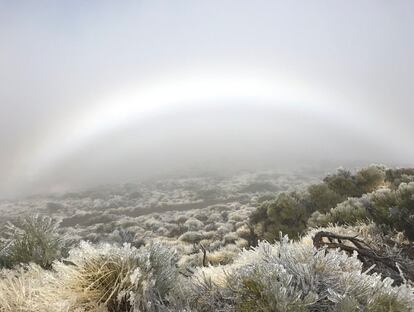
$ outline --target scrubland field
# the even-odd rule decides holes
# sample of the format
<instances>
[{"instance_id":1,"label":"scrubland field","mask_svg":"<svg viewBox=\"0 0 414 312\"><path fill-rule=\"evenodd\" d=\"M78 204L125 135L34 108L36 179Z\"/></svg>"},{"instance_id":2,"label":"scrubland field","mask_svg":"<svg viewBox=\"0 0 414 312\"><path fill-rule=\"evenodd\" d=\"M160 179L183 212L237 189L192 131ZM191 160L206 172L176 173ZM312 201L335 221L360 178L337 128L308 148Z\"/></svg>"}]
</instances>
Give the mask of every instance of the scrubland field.
<instances>
[{"instance_id":1,"label":"scrubland field","mask_svg":"<svg viewBox=\"0 0 414 312\"><path fill-rule=\"evenodd\" d=\"M115 311L383 311L414 311L414 169L373 165L357 170L340 169L330 174L258 172L234 175L168 179L106 186L79 192L26 198L1 202L0 279L0 312Z\"/></svg>"}]
</instances>

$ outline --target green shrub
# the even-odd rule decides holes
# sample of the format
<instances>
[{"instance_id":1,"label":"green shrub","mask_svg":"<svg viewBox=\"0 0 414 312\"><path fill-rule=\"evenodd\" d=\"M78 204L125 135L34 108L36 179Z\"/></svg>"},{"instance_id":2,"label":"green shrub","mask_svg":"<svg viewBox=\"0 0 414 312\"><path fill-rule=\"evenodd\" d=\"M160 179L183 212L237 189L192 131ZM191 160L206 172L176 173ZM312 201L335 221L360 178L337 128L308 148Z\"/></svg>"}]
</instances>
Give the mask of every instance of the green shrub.
<instances>
[{"instance_id":1,"label":"green shrub","mask_svg":"<svg viewBox=\"0 0 414 312\"><path fill-rule=\"evenodd\" d=\"M414 241L414 182L407 183L401 183L397 190L387 192L383 194L380 192L374 192L371 196L371 205L372 207L369 211L371 218L378 224L384 224L398 231L403 231L408 238L412 241Z\"/></svg>"},{"instance_id":2,"label":"green shrub","mask_svg":"<svg viewBox=\"0 0 414 312\"><path fill-rule=\"evenodd\" d=\"M336 205L339 202L341 202L343 197L331 189L329 188L327 184L315 184L308 187L309 199L313 209L321 212L325 212Z\"/></svg>"},{"instance_id":3,"label":"green shrub","mask_svg":"<svg viewBox=\"0 0 414 312\"><path fill-rule=\"evenodd\" d=\"M354 179L351 172L343 169L339 169L336 174L325 177L323 181L331 190L343 197L349 196L352 197L358 196L359 192Z\"/></svg>"},{"instance_id":4,"label":"green shrub","mask_svg":"<svg viewBox=\"0 0 414 312\"><path fill-rule=\"evenodd\" d=\"M329 223L338 224L354 224L371 220L379 225L385 225L386 228L404 232L408 239L414 240L414 182L407 183L403 183L395 190L383 188L366 195L360 198L351 198L339 204L333 208L326 214L322 214L318 212L313 213L307 223L311 226L324 226Z\"/></svg>"},{"instance_id":5,"label":"green shrub","mask_svg":"<svg viewBox=\"0 0 414 312\"><path fill-rule=\"evenodd\" d=\"M289 193L280 193L275 200L264 202L252 215L249 221L255 225L255 233L260 237L269 241L274 241L278 236L280 231L289 235L292 237L298 237L298 234L304 230L306 226L306 222L309 216L306 207L306 203L303 194L293 192Z\"/></svg>"},{"instance_id":6,"label":"green shrub","mask_svg":"<svg viewBox=\"0 0 414 312\"><path fill-rule=\"evenodd\" d=\"M261 203L255 212L250 216L250 223L254 226L255 232L258 237L269 241L273 241L277 239L280 231L287 234L293 238L297 238L303 231L306 227L309 218L312 214L310 224L321 224L325 225L333 220L322 215L349 197L359 197L366 193L375 190L384 184L385 174L385 168L381 166L372 165L353 174L349 171L339 169L336 174L326 176L322 183L310 185L305 192L288 192L280 193L275 199ZM363 209L354 209L351 214L349 207L341 207L336 210L336 217L341 220L342 217L348 217L348 219L343 219L343 223L351 222L362 219L364 213Z\"/></svg>"},{"instance_id":7,"label":"green shrub","mask_svg":"<svg viewBox=\"0 0 414 312\"><path fill-rule=\"evenodd\" d=\"M360 170L353 176L350 171L340 169L336 174L327 176L324 181L332 191L344 197L345 200L348 197L359 197L366 193L373 191L383 184L385 180L385 167L373 165L366 168Z\"/></svg>"},{"instance_id":8,"label":"green shrub","mask_svg":"<svg viewBox=\"0 0 414 312\"><path fill-rule=\"evenodd\" d=\"M385 173L385 182L389 184L390 188L395 189L402 183L405 183L414 182L414 168L399 168L397 169L387 169Z\"/></svg>"},{"instance_id":9,"label":"green shrub","mask_svg":"<svg viewBox=\"0 0 414 312\"><path fill-rule=\"evenodd\" d=\"M314 227L325 226L329 224L356 224L359 222L367 221L369 217L364 200L360 200L359 198L351 198L339 204L335 208L331 209L328 213L324 214L317 211L312 214L308 221L308 226Z\"/></svg>"},{"instance_id":10,"label":"green shrub","mask_svg":"<svg viewBox=\"0 0 414 312\"><path fill-rule=\"evenodd\" d=\"M278 235L279 231L295 237L302 231L305 229L307 216L307 212L304 205L302 197L296 193L281 193L275 201L268 203L267 208L267 215L271 223L278 232L272 231L272 235Z\"/></svg>"}]
</instances>

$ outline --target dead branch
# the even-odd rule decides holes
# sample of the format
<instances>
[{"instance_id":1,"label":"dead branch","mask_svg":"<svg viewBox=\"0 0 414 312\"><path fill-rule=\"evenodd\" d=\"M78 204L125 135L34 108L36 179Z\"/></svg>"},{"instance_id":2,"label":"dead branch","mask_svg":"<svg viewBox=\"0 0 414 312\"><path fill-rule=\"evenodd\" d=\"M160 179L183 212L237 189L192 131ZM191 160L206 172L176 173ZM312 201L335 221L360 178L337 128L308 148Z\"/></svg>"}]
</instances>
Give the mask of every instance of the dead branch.
<instances>
[{"instance_id":1,"label":"dead branch","mask_svg":"<svg viewBox=\"0 0 414 312\"><path fill-rule=\"evenodd\" d=\"M382 255L380 251L375 250L362 240L357 238L356 236L344 236L329 232L321 231L316 233L313 239L313 244L315 248L319 249L323 247L338 249L345 251L350 254L357 252L358 259L362 262L365 269L372 267L374 265L373 271L392 278L396 284L400 284L404 282L404 276L413 281L414 279L414 272L406 267L400 259L393 257Z\"/></svg>"},{"instance_id":2,"label":"dead branch","mask_svg":"<svg viewBox=\"0 0 414 312\"><path fill-rule=\"evenodd\" d=\"M203 252L203 262L202 262L204 267L207 267L208 265L207 256L207 252L205 248L201 243L200 246Z\"/></svg>"}]
</instances>

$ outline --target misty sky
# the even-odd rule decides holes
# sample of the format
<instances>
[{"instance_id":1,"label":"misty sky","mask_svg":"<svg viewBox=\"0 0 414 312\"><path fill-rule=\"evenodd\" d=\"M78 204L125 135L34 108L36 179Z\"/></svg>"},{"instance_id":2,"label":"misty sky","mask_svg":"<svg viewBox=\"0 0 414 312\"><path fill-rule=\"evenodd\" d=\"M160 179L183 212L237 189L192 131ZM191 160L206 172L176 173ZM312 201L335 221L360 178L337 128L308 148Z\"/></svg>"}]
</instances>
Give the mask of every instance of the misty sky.
<instances>
[{"instance_id":1,"label":"misty sky","mask_svg":"<svg viewBox=\"0 0 414 312\"><path fill-rule=\"evenodd\" d=\"M74 188L194 169L205 170L282 168L331 162L336 165L351 163L385 163L391 165L412 165L414 157L414 106L412 93L414 89L414 1L408 1L178 1L0 1L0 197L47 191L62 191Z\"/></svg>"}]
</instances>

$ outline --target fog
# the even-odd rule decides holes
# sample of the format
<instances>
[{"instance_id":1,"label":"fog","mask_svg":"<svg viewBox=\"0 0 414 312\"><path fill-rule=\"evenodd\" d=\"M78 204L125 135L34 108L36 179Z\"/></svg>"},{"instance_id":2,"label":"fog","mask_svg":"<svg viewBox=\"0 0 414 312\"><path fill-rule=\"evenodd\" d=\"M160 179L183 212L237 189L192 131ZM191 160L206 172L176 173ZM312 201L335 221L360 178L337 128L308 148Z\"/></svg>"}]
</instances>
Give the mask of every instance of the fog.
<instances>
[{"instance_id":1,"label":"fog","mask_svg":"<svg viewBox=\"0 0 414 312\"><path fill-rule=\"evenodd\" d=\"M414 144L412 138L414 131L412 94L414 78L414 26L412 1L203 1L28 1L0 1L0 198L44 192L58 192L107 183L119 183L164 175L219 174L240 170L290 170L303 167L328 168L382 163L392 166L414 165Z\"/></svg>"}]
</instances>

